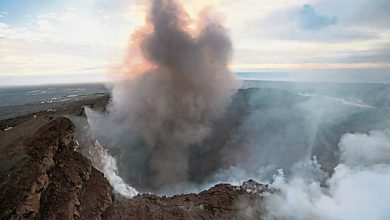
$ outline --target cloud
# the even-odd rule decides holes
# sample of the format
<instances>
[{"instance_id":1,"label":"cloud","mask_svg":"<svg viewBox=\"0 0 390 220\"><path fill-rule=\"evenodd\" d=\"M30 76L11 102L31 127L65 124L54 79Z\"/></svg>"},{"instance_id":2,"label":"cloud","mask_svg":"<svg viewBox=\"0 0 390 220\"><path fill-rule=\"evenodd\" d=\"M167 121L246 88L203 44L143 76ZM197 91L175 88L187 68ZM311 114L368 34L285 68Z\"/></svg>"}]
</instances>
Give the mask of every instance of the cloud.
<instances>
[{"instance_id":1,"label":"cloud","mask_svg":"<svg viewBox=\"0 0 390 220\"><path fill-rule=\"evenodd\" d=\"M364 1L354 12L349 20L350 23L359 26L363 26L373 28L386 29L390 28L390 1L386 0L377 0L373 1Z\"/></svg>"},{"instance_id":2,"label":"cloud","mask_svg":"<svg viewBox=\"0 0 390 220\"><path fill-rule=\"evenodd\" d=\"M356 63L362 62L381 63L390 63L390 43L386 43L388 44L380 44L369 49L365 50L357 50L352 53L350 52L346 52L346 56L345 54L344 57L339 57L339 61L344 60L345 62Z\"/></svg>"},{"instance_id":3,"label":"cloud","mask_svg":"<svg viewBox=\"0 0 390 220\"><path fill-rule=\"evenodd\" d=\"M3 31L9 28L9 25L5 23L1 23L0 21L0 37L2 33L2 31Z\"/></svg>"},{"instance_id":4,"label":"cloud","mask_svg":"<svg viewBox=\"0 0 390 220\"><path fill-rule=\"evenodd\" d=\"M62 84L67 83L71 84L84 83L95 83L93 82L99 83L106 82L108 77L104 74L89 73L87 74L75 74L53 75L45 75L23 76L0 76L0 87L7 86L35 85L46 84ZM41 81L43 77L46 81Z\"/></svg>"},{"instance_id":5,"label":"cloud","mask_svg":"<svg viewBox=\"0 0 390 220\"><path fill-rule=\"evenodd\" d=\"M326 187L322 186L321 182L314 180L308 175L293 175L293 177L288 179L281 175L276 176L274 186L280 189L281 194L268 196L267 204L267 208L270 219L309 220L309 219L330 220L363 220L367 219L384 220L389 219L390 215L390 210L388 207L390 200L389 194L390 174L389 156L390 150L390 134L388 129L383 131L372 131L367 134L347 134L342 137L339 144L342 161L334 170L333 174L326 182ZM313 166L313 163L307 163L308 166ZM321 169L314 166L313 169Z\"/></svg>"},{"instance_id":6,"label":"cloud","mask_svg":"<svg viewBox=\"0 0 390 220\"><path fill-rule=\"evenodd\" d=\"M383 131L372 131L368 134L359 134L361 133L351 134L349 133L344 135L339 145L340 149L342 153L342 158L345 164L352 165L359 165L357 164L369 165L377 163L390 163L390 129Z\"/></svg>"},{"instance_id":7,"label":"cloud","mask_svg":"<svg viewBox=\"0 0 390 220\"><path fill-rule=\"evenodd\" d=\"M331 25L336 25L338 22L336 17L331 17L323 15L318 14L313 6L307 4L305 5L304 5L300 11L300 25L303 29L307 30L316 31Z\"/></svg>"},{"instance_id":8,"label":"cloud","mask_svg":"<svg viewBox=\"0 0 390 220\"><path fill-rule=\"evenodd\" d=\"M382 22L388 16L385 12L389 3L379 0L372 1L364 0L346 0L341 2L334 0L315 0L304 6L305 2L294 2L284 7L280 6L269 10L265 10L259 15L244 14L245 20L241 18L233 19L238 23L232 30L235 49L234 64L241 66L249 64L258 64L252 66L270 66L267 64L275 64L287 62L292 63L326 63L330 64L347 63L355 63L361 66L366 63L377 63L379 68L390 61L388 47L390 30L381 24L381 29L369 13L375 13L375 17L381 17L375 20ZM358 76L353 78L365 79L371 82L381 80L388 82L389 67L387 70L379 70L375 71L364 69L354 70ZM336 75L340 73L343 79L350 78L351 73L346 74L341 70L327 72L332 75ZM272 3L265 1L261 5L268 9ZM311 72L313 80L318 76L317 72Z\"/></svg>"},{"instance_id":9,"label":"cloud","mask_svg":"<svg viewBox=\"0 0 390 220\"><path fill-rule=\"evenodd\" d=\"M293 41L304 43L313 42L333 44L342 43L359 42L364 43L382 38L383 31L379 32L357 27L346 22L347 18L351 15L346 15L336 10L334 12L335 16L327 16L320 14L316 11L316 8L321 8L326 14L330 14L329 9L330 6L321 4L313 6L307 4L302 7L297 5L286 8L282 8L270 11L261 17L254 17L246 22L241 27L243 35L248 39L250 35L255 39L260 39L264 42L267 42L278 39L290 43ZM283 46L280 50L286 50L287 48ZM261 45L261 42L256 43Z\"/></svg>"},{"instance_id":10,"label":"cloud","mask_svg":"<svg viewBox=\"0 0 390 220\"><path fill-rule=\"evenodd\" d=\"M377 48L389 43L390 3L386 0L346 0L341 2L337 0L314 0L307 4L308 0L282 0L278 1L270 0L259 1L253 0L234 1L230 0L194 1L183 0L184 8L190 9L190 16L195 11L207 5L214 5L216 9L224 14L224 18L232 37L234 48L234 64L269 64L286 62L291 63L346 63L387 62L389 58L388 47ZM12 39L20 39L31 42L36 41L57 44L59 48L67 47L77 51L82 50L76 48L88 48L93 53L82 53L74 52L75 55L93 59L97 56L105 57L105 60L94 59L105 63L114 57L118 61L125 49L129 33L144 22L145 0L98 0L78 1L74 0L64 1L46 1L48 4L35 5L31 4L18 4L19 1L0 1L0 8L9 13L0 13L5 18L0 18L0 37ZM4 48L10 53L12 49L4 44L0 50ZM12 55L18 55L19 51L13 51ZM1 66L0 71L4 72L5 68ZM62 48L57 52L62 55Z\"/></svg>"},{"instance_id":11,"label":"cloud","mask_svg":"<svg viewBox=\"0 0 390 220\"><path fill-rule=\"evenodd\" d=\"M390 177L389 166L376 166L363 169L355 169L340 164L336 169L335 173L328 181L329 187L328 189L321 187L319 182L308 182L305 179L298 177L288 181L282 177L275 183L281 191L281 195L269 198L268 203L268 212L270 219L309 220L309 219L330 220L363 220L367 219L384 220L389 219L390 215L390 209L387 208L390 201L389 192Z\"/></svg>"},{"instance_id":12,"label":"cloud","mask_svg":"<svg viewBox=\"0 0 390 220\"><path fill-rule=\"evenodd\" d=\"M15 81L20 81L20 76L30 76L35 75L42 81L53 81L43 76L57 76L69 74L74 74L89 75L91 80L95 80L96 75L107 73L107 69L113 64L119 61L127 42L130 27L135 23L133 22L126 22L125 19L119 16L114 16L110 21L104 21L100 18L102 13L95 11L93 5L88 5L86 0L81 3L73 6L79 6L75 8L67 7L60 7L53 11L49 10L39 14L32 14L28 19L22 14L24 21L18 24L12 21L12 15L8 20L2 19L0 23L0 76L12 76ZM84 69L92 68L97 66L106 66L106 68L83 70ZM113 11L111 15L118 13L117 11ZM122 28L125 22L127 28ZM125 8L120 13L129 9ZM67 79L61 76L61 80Z\"/></svg>"}]
</instances>

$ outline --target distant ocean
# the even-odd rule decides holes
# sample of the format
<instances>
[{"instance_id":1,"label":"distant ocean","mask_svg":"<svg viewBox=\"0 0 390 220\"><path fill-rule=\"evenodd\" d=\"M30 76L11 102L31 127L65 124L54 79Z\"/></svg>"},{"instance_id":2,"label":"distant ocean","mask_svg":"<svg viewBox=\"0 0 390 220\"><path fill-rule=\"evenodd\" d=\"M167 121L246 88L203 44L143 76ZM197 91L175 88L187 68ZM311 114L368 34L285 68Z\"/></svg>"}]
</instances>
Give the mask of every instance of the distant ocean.
<instances>
[{"instance_id":1,"label":"distant ocean","mask_svg":"<svg viewBox=\"0 0 390 220\"><path fill-rule=\"evenodd\" d=\"M82 96L90 94L103 93L107 93L107 89L101 84L80 84L76 85L57 85L35 86L28 86L0 87L0 107L15 105L23 105L31 103L45 103L59 102L73 100L77 100L77 96Z\"/></svg>"}]
</instances>

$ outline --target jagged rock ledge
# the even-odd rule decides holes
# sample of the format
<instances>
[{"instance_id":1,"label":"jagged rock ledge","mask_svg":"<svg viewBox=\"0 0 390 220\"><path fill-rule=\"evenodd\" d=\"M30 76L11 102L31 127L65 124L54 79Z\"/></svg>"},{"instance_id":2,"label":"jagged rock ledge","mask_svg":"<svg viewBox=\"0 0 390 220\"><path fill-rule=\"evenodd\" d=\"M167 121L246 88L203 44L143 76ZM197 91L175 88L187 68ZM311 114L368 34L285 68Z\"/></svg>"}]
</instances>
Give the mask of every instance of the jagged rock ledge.
<instances>
[{"instance_id":1,"label":"jagged rock ledge","mask_svg":"<svg viewBox=\"0 0 390 220\"><path fill-rule=\"evenodd\" d=\"M157 219L262 219L263 213L262 201L265 195L274 191L267 186L259 184L254 181L247 181L241 186L234 186L227 184L219 184L198 194L177 195L170 197L161 197L150 194L141 194L131 199L122 198L118 195L113 196L113 190L104 175L92 166L91 161L78 152L78 145L74 135L74 126L69 119L62 117L45 116L32 119L7 131L0 132L0 219Z\"/></svg>"},{"instance_id":2,"label":"jagged rock ledge","mask_svg":"<svg viewBox=\"0 0 390 220\"><path fill-rule=\"evenodd\" d=\"M213 187L198 194L193 193L191 194L176 195L171 197L161 197L151 194L142 194L130 199L116 199L103 215L103 219L128 219L132 220L145 219L164 219L168 220L185 219L235 219L239 220L246 219L263 219L264 214L263 199L267 194L274 192L274 190L265 185L260 184L250 179L241 186L233 186L229 184L218 184Z\"/></svg>"},{"instance_id":3,"label":"jagged rock ledge","mask_svg":"<svg viewBox=\"0 0 390 220\"><path fill-rule=\"evenodd\" d=\"M28 121L8 131L0 132L0 219L100 219L101 215L112 202L112 188L102 174L94 168L89 160L76 151L77 143L74 139L74 126L68 118L47 116Z\"/></svg>"}]
</instances>

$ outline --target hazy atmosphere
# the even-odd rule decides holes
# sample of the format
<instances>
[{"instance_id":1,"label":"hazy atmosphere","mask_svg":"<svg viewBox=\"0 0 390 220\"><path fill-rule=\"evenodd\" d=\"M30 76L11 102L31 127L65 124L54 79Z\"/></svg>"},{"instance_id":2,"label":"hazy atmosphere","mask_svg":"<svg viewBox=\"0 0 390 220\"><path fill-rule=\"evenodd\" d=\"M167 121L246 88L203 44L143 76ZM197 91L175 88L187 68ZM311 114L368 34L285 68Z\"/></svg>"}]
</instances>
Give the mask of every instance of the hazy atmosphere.
<instances>
[{"instance_id":1,"label":"hazy atmosphere","mask_svg":"<svg viewBox=\"0 0 390 220\"><path fill-rule=\"evenodd\" d=\"M301 0L267 1L245 0L241 1L219 0L210 1L183 1L183 6L195 20L200 10L207 6L217 12L220 19L228 31L233 43L233 59L230 65L233 72L239 72L238 76L251 79L311 81L382 82L389 83L390 55L390 6L388 0L347 0L343 1L329 0ZM145 15L147 8L148 0L88 0L82 1L66 0L42 0L36 1L14 0L0 0L0 79L1 85L78 82L104 81L115 66L121 63L126 51L130 34L145 23Z\"/></svg>"},{"instance_id":2,"label":"hazy atmosphere","mask_svg":"<svg viewBox=\"0 0 390 220\"><path fill-rule=\"evenodd\" d=\"M390 0L283 0L279 1L255 0L232 1L228 0L197 1L177 0L61 0L13 1L0 0L0 219L151 219L176 220L191 219L278 220L390 220Z\"/></svg>"}]
</instances>

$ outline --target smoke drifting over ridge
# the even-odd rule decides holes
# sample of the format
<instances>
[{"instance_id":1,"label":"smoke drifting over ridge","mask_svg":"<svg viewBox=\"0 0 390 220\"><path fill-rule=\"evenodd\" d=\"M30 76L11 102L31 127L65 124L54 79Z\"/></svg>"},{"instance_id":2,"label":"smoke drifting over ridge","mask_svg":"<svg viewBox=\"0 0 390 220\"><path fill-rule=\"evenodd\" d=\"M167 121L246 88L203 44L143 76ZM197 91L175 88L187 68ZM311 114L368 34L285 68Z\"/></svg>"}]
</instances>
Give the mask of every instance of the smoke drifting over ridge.
<instances>
[{"instance_id":1,"label":"smoke drifting over ridge","mask_svg":"<svg viewBox=\"0 0 390 220\"><path fill-rule=\"evenodd\" d=\"M231 95L236 92L238 84L228 67L231 58L232 46L226 30L208 11L202 13L202 20L198 22L196 29L192 28L193 23L180 5L173 0L153 0L146 26L133 36L128 57L121 68L120 76L122 80L114 85L112 93L112 101L108 108L107 114L102 115L89 111L88 116L91 125L96 134L102 139L105 145L114 146L119 153L124 159L128 178L141 185L154 189L177 184L184 184L188 181L190 149L192 145L198 144L212 133L211 128L213 122L223 115L225 107L230 103Z\"/></svg>"},{"instance_id":2,"label":"smoke drifting over ridge","mask_svg":"<svg viewBox=\"0 0 390 220\"><path fill-rule=\"evenodd\" d=\"M205 184L224 182L238 184L251 178L264 183L269 183L280 191L265 198L267 219L389 219L390 212L388 208L389 198L382 195L389 195L389 154L390 100L388 96L390 88L382 85L339 85L264 83L256 89L254 85L237 92L237 83L227 67L231 52L231 43L225 30L218 21L205 12L196 29L181 7L172 0L155 0L151 7L147 25L133 36L127 59L118 70L122 81L115 84L112 91L112 101L105 113L87 111L88 119L94 134L105 147L110 147L110 151L118 161L119 171L124 180L138 190L169 194L187 191L189 187L206 188ZM130 195L137 194L132 189L114 175L113 179ZM261 207L249 207L255 210Z\"/></svg>"},{"instance_id":3,"label":"smoke drifting over ridge","mask_svg":"<svg viewBox=\"0 0 390 220\"><path fill-rule=\"evenodd\" d=\"M362 220L366 219L385 220L390 218L390 209L388 204L390 203L390 191L389 187L390 181L390 165L389 161L390 149L390 134L388 129L381 131L372 131L367 134L356 133L352 134L348 133L343 136L338 144L341 151L341 162L335 167L334 172L330 178L326 179L326 187L322 186L318 175L300 175L294 172L288 179L282 175L276 175L273 185L281 190L280 194L269 196L267 200L268 219L274 219L291 220L296 219L309 220L309 219L332 220ZM307 168L320 171L321 167L315 162L305 164Z\"/></svg>"}]
</instances>

